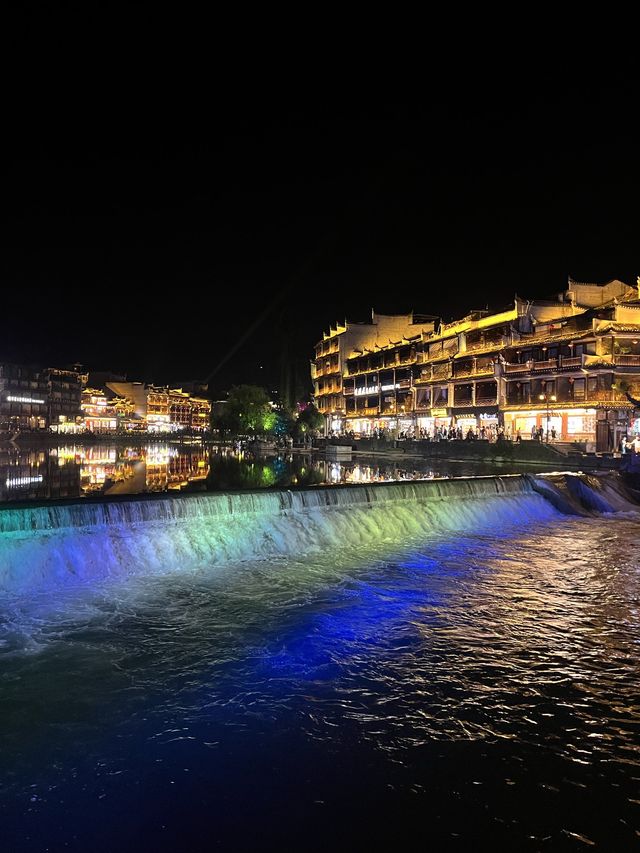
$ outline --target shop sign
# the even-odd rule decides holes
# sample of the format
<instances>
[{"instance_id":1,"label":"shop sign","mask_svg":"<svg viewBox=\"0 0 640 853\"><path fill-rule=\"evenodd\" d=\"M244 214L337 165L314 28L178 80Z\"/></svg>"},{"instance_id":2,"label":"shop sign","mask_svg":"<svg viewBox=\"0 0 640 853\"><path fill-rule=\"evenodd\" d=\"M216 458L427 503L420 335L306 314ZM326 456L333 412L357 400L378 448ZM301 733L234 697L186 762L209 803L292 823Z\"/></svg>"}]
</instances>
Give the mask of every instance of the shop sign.
<instances>
[{"instance_id":1,"label":"shop sign","mask_svg":"<svg viewBox=\"0 0 640 853\"><path fill-rule=\"evenodd\" d=\"M431 411L431 415L434 417L447 417L447 408L432 408Z\"/></svg>"}]
</instances>

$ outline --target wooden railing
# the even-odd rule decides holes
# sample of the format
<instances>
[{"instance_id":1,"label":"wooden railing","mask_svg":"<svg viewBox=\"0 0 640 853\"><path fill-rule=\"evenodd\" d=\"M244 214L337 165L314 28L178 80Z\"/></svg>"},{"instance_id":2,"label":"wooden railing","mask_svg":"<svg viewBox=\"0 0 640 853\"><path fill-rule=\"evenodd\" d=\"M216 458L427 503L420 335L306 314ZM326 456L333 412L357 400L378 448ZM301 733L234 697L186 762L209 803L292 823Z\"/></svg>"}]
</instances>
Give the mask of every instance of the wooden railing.
<instances>
[{"instance_id":1,"label":"wooden railing","mask_svg":"<svg viewBox=\"0 0 640 853\"><path fill-rule=\"evenodd\" d=\"M614 356L614 361L617 366L636 367L640 367L640 356L636 355L624 355L620 354Z\"/></svg>"}]
</instances>

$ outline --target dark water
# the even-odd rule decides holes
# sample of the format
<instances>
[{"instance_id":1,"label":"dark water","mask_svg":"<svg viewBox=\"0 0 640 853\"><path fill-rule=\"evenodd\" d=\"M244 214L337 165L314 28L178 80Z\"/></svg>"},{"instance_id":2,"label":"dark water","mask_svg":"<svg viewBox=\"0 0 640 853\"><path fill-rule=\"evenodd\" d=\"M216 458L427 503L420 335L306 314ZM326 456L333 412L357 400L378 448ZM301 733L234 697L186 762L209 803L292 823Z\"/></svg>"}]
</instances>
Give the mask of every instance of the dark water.
<instances>
[{"instance_id":1,"label":"dark water","mask_svg":"<svg viewBox=\"0 0 640 853\"><path fill-rule=\"evenodd\" d=\"M255 455L249 452L238 454L226 449L203 447L197 443L190 445L151 443L142 445L102 444L89 446L73 445L51 448L18 448L7 445L0 448L0 502L36 501L146 493L208 491L281 487L303 487L322 484L379 482L394 480L470 476L497 472L518 473L526 469L521 465L504 465L445 461L411 458L354 455L349 462L331 462L316 454L286 453Z\"/></svg>"},{"instance_id":2,"label":"dark water","mask_svg":"<svg viewBox=\"0 0 640 853\"><path fill-rule=\"evenodd\" d=\"M521 518L492 530L490 517L478 530L336 547L323 554L219 566L203 564L201 571L103 581L94 587L3 598L0 655L1 828L6 851L130 851L430 849L437 850L633 850L640 841L640 550L638 518L632 515L586 518L561 516L536 495Z\"/></svg>"}]
</instances>

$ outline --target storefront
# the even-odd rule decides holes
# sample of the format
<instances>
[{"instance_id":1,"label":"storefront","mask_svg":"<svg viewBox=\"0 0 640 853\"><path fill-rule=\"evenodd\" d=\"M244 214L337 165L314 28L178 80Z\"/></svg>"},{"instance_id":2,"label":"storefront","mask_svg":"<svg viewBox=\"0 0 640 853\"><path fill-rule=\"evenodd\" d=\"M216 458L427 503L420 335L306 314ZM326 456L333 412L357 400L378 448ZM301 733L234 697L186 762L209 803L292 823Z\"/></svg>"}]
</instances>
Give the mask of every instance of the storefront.
<instances>
[{"instance_id":1,"label":"storefront","mask_svg":"<svg viewBox=\"0 0 640 853\"><path fill-rule=\"evenodd\" d=\"M474 414L473 416L466 414L462 416L456 416L454 420L454 428L457 430L461 430L465 437L470 429L474 435L477 429L477 419Z\"/></svg>"},{"instance_id":2,"label":"storefront","mask_svg":"<svg viewBox=\"0 0 640 853\"><path fill-rule=\"evenodd\" d=\"M413 418L409 417L399 417L397 420L397 425L398 435L402 435L404 433L405 436L412 436L414 431L414 422Z\"/></svg>"},{"instance_id":3,"label":"storefront","mask_svg":"<svg viewBox=\"0 0 640 853\"><path fill-rule=\"evenodd\" d=\"M594 442L596 438L596 409L554 409L549 411L538 409L533 410L513 411L504 412L505 432L515 437L519 431L522 438L530 438L542 428L545 438L548 431L551 437L555 434L555 440L578 442Z\"/></svg>"},{"instance_id":4,"label":"storefront","mask_svg":"<svg viewBox=\"0 0 640 853\"><path fill-rule=\"evenodd\" d=\"M452 425L453 419L446 408L441 409L431 409L431 415L419 415L415 420L417 437L433 437L434 433L442 429L448 430Z\"/></svg>"},{"instance_id":5,"label":"storefront","mask_svg":"<svg viewBox=\"0 0 640 853\"><path fill-rule=\"evenodd\" d=\"M479 434L483 426L486 433L496 435L498 426L498 412L496 406L495 411L484 411L477 413L466 410L459 413L454 412L453 425L456 429L461 429L465 437L470 429L474 434Z\"/></svg>"}]
</instances>

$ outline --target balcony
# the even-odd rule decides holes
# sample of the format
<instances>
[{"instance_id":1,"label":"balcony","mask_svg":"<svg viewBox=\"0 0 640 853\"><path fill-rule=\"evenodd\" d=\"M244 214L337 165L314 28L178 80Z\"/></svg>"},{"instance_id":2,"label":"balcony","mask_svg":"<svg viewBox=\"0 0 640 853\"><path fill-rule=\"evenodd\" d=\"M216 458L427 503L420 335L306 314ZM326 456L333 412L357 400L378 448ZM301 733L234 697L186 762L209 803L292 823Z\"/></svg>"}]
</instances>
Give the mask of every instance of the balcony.
<instances>
[{"instance_id":1,"label":"balcony","mask_svg":"<svg viewBox=\"0 0 640 853\"><path fill-rule=\"evenodd\" d=\"M563 369L574 368L580 368L582 365L582 356L568 357L562 356L559 364L559 368Z\"/></svg>"},{"instance_id":2,"label":"balcony","mask_svg":"<svg viewBox=\"0 0 640 853\"><path fill-rule=\"evenodd\" d=\"M430 372L422 374L414 379L414 385L426 384L432 382L432 377Z\"/></svg>"},{"instance_id":3,"label":"balcony","mask_svg":"<svg viewBox=\"0 0 640 853\"><path fill-rule=\"evenodd\" d=\"M476 406L493 406L497 405L497 394L492 396L488 397L487 396L481 397L480 396L476 397Z\"/></svg>"},{"instance_id":4,"label":"balcony","mask_svg":"<svg viewBox=\"0 0 640 853\"><path fill-rule=\"evenodd\" d=\"M401 389L404 388L410 388L411 386L411 380L409 379L401 379L397 384Z\"/></svg>"},{"instance_id":5,"label":"balcony","mask_svg":"<svg viewBox=\"0 0 640 853\"><path fill-rule=\"evenodd\" d=\"M600 390L596 391L586 391L586 399L591 402L606 402L613 403L617 402L629 404L629 401L625 395L617 391L611 390Z\"/></svg>"},{"instance_id":6,"label":"balcony","mask_svg":"<svg viewBox=\"0 0 640 853\"><path fill-rule=\"evenodd\" d=\"M533 361L532 371L538 371L549 370L557 368L559 359L555 358L541 361Z\"/></svg>"},{"instance_id":7,"label":"balcony","mask_svg":"<svg viewBox=\"0 0 640 853\"><path fill-rule=\"evenodd\" d=\"M575 406L583 408L594 407L602 403L617 403L631 405L625 395L613 390L600 390L572 395L558 395L556 401L549 406L551 412L565 406ZM507 396L506 405L511 406L531 406L541 409L545 409L545 403L539 399L539 395L533 394L527 397ZM479 399L476 404L483 405Z\"/></svg>"},{"instance_id":8,"label":"balcony","mask_svg":"<svg viewBox=\"0 0 640 853\"><path fill-rule=\"evenodd\" d=\"M504 367L505 367L505 374L521 373L525 373L530 371L530 363L521 364L517 363L506 363Z\"/></svg>"},{"instance_id":9,"label":"balcony","mask_svg":"<svg viewBox=\"0 0 640 853\"><path fill-rule=\"evenodd\" d=\"M466 399L458 400L454 398L453 406L459 408L470 408L474 406L474 402L470 399L464 398Z\"/></svg>"},{"instance_id":10,"label":"balcony","mask_svg":"<svg viewBox=\"0 0 640 853\"><path fill-rule=\"evenodd\" d=\"M614 362L617 368L618 367L640 368L640 355L620 355L614 355Z\"/></svg>"},{"instance_id":11,"label":"balcony","mask_svg":"<svg viewBox=\"0 0 640 853\"><path fill-rule=\"evenodd\" d=\"M448 363L443 365L434 365L432 368L432 380L440 380L447 379L451 377L451 367Z\"/></svg>"},{"instance_id":12,"label":"balcony","mask_svg":"<svg viewBox=\"0 0 640 853\"><path fill-rule=\"evenodd\" d=\"M481 341L467 342L465 351L469 353L485 351L494 349L498 350L510 345L511 339L505 336L501 336L494 339L486 339Z\"/></svg>"},{"instance_id":13,"label":"balcony","mask_svg":"<svg viewBox=\"0 0 640 853\"><path fill-rule=\"evenodd\" d=\"M343 394L346 396L355 394L354 393L354 388L349 388L345 386L343 389Z\"/></svg>"},{"instance_id":14,"label":"balcony","mask_svg":"<svg viewBox=\"0 0 640 853\"><path fill-rule=\"evenodd\" d=\"M493 375L495 371L493 364L487 364L483 365L479 364L481 365L476 365L472 375L476 376L481 375Z\"/></svg>"},{"instance_id":15,"label":"balcony","mask_svg":"<svg viewBox=\"0 0 640 853\"><path fill-rule=\"evenodd\" d=\"M472 376L474 371L472 366L462 366L454 365L453 374L453 378L463 378L467 377Z\"/></svg>"}]
</instances>

